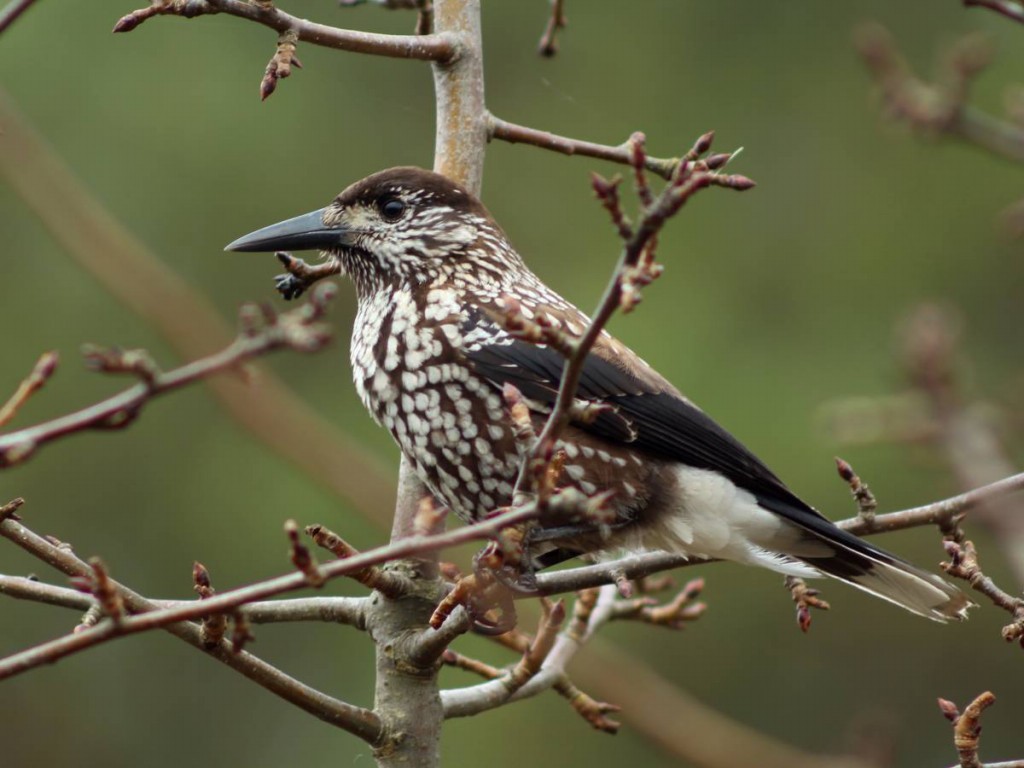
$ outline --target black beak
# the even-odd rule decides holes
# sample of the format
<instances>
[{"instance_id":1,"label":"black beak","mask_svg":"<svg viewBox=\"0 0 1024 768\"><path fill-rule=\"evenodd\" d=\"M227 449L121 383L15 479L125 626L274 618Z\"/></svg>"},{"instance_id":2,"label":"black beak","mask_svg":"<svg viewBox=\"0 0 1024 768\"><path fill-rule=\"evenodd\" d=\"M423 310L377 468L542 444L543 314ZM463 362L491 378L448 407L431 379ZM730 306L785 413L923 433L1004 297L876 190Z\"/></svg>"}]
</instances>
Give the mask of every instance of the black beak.
<instances>
[{"instance_id":1,"label":"black beak","mask_svg":"<svg viewBox=\"0 0 1024 768\"><path fill-rule=\"evenodd\" d=\"M300 250L331 250L347 244L347 230L341 227L331 228L324 225L323 218L326 209L320 209L261 229L241 237L226 246L226 251L257 252L266 252Z\"/></svg>"}]
</instances>

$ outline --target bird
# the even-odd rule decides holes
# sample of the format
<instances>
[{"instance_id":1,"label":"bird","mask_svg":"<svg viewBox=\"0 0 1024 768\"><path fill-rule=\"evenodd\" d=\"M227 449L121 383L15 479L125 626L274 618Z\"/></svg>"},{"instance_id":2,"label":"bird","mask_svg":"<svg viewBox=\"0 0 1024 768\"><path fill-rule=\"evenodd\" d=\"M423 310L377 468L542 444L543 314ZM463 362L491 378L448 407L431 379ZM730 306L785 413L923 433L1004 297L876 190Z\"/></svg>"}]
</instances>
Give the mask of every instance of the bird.
<instances>
[{"instance_id":1,"label":"bird","mask_svg":"<svg viewBox=\"0 0 1024 768\"><path fill-rule=\"evenodd\" d=\"M510 385L518 389L539 429L554 404L565 360L557 350L525 341L509 332L499 318L512 300L526 319L541 317L567 334L582 334L590 318L535 276L481 200L444 175L415 167L397 167L377 172L347 187L326 207L260 229L231 242L225 250L247 252L318 250L355 284L357 310L351 337L350 358L355 390L375 421L389 431L407 460L436 499L469 524L510 503L525 449L516 438L503 392ZM571 557L608 558L609 553L660 550L693 557L731 560L802 578L829 576L937 622L964 618L972 603L953 584L843 530L797 496L762 461L623 343L603 331L584 362L576 397L601 406L595 419L572 421L557 443L563 460L557 483L590 496L606 492L613 524L557 528L536 564L541 568Z\"/></svg>"}]
</instances>

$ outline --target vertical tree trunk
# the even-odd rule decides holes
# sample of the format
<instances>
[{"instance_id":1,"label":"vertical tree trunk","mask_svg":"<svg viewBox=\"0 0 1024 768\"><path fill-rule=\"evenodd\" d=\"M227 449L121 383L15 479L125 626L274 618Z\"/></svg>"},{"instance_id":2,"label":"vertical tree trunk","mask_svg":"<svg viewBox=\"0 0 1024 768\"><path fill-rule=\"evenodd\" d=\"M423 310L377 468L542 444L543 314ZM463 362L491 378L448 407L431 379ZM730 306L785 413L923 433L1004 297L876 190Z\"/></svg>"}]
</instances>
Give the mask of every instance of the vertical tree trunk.
<instances>
[{"instance_id":1,"label":"vertical tree trunk","mask_svg":"<svg viewBox=\"0 0 1024 768\"><path fill-rule=\"evenodd\" d=\"M440 765L440 739L444 720L438 685L439 662L425 668L410 657L410 639L423 630L441 592L435 561L404 561L391 566L414 578L415 592L399 600L390 600L375 592L368 616L368 629L376 645L376 679L375 710L385 725L385 738L375 749L375 758L381 768L431 768ZM487 142L479 0L434 0L434 30L458 35L458 55L450 62L433 64L437 110L437 122L434 169L464 185L472 194L480 195L485 150ZM392 541L410 534L420 499L427 492L403 457L401 465Z\"/></svg>"}]
</instances>

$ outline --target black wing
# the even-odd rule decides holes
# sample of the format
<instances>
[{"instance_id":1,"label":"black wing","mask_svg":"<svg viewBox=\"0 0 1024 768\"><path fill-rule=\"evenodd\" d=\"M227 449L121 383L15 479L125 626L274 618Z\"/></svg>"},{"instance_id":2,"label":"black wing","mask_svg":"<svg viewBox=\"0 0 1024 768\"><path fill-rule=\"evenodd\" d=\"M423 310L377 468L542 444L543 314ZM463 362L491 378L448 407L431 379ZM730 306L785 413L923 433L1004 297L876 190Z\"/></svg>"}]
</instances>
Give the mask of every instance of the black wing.
<instances>
[{"instance_id":1,"label":"black wing","mask_svg":"<svg viewBox=\"0 0 1024 768\"><path fill-rule=\"evenodd\" d=\"M626 443L660 457L681 462L690 466L719 472L737 485L753 493L763 506L787 517L804 518L808 512L820 521L824 518L792 493L777 476L741 443L699 409L677 395L666 382L645 366L644 373L653 380L646 382L623 365L604 358L600 349L591 353L584 366L577 393L578 398L607 403L616 409L611 413L601 413L593 423L575 425L612 442ZM485 345L466 354L478 373L499 388L506 383L514 385L530 400L547 405L554 404L565 358L550 348L514 340L509 343Z\"/></svg>"}]
</instances>

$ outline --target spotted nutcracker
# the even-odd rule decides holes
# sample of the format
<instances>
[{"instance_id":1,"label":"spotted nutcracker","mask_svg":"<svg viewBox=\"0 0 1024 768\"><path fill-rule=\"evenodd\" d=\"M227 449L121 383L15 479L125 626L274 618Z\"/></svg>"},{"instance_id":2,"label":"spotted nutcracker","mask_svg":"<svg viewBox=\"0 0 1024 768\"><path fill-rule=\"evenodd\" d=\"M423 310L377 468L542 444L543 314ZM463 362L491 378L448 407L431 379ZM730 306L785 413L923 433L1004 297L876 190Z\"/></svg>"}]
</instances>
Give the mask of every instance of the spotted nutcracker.
<instances>
[{"instance_id":1,"label":"spotted nutcracker","mask_svg":"<svg viewBox=\"0 0 1024 768\"><path fill-rule=\"evenodd\" d=\"M388 429L429 490L463 520L470 522L509 502L522 458L501 393L505 384L516 386L540 421L554 402L564 362L558 351L513 338L498 321L505 297L514 296L527 319L543 312L568 333L581 334L589 318L534 276L480 200L447 178L415 167L399 167L376 173L350 186L325 208L256 231L226 246L235 251L320 250L354 280L358 301L350 354L356 391L376 421ZM560 541L541 566L561 557L627 550L655 550L728 559L802 577L829 575L931 619L964 618L970 601L952 585L836 527L790 491L768 467L621 342L605 333L600 336L584 366L577 397L611 406L589 423L573 423L561 437L565 459L560 484L574 486L587 495L611 489L616 524L602 534L580 528Z\"/></svg>"}]
</instances>

